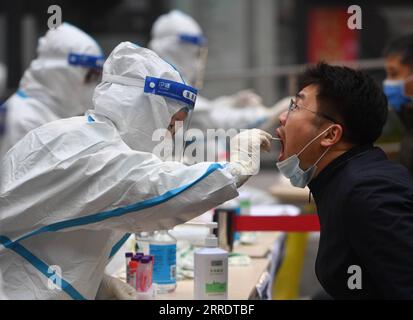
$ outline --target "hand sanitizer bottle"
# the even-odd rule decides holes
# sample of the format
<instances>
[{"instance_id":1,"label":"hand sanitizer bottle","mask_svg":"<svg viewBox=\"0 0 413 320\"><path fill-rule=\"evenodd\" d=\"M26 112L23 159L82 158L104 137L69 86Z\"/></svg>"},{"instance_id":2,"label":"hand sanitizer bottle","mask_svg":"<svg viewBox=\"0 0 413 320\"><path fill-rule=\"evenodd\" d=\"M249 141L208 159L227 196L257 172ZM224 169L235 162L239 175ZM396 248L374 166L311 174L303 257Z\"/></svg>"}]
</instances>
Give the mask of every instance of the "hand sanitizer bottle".
<instances>
[{"instance_id":1,"label":"hand sanitizer bottle","mask_svg":"<svg viewBox=\"0 0 413 320\"><path fill-rule=\"evenodd\" d=\"M213 299L224 300L228 299L228 252L218 247L218 239L213 233L213 229L217 227L217 223L214 222L204 225L210 228L209 235L206 237L203 248L198 248L194 254L194 300L211 300Z\"/></svg>"}]
</instances>

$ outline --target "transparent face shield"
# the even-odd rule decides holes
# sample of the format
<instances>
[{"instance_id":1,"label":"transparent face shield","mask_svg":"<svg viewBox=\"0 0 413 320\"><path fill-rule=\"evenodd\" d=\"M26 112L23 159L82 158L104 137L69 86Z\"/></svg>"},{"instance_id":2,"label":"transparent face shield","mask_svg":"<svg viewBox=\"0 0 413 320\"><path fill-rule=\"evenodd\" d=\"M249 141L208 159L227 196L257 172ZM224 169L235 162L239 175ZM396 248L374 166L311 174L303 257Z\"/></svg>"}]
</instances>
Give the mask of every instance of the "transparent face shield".
<instances>
[{"instance_id":1,"label":"transparent face shield","mask_svg":"<svg viewBox=\"0 0 413 320\"><path fill-rule=\"evenodd\" d=\"M197 46L197 61L195 69L195 74L194 79L191 80L195 88L199 90L203 88L204 83L205 69L207 61L208 55L208 50L206 38L202 35L198 35L180 34L178 39L182 42L190 44Z\"/></svg>"},{"instance_id":2,"label":"transparent face shield","mask_svg":"<svg viewBox=\"0 0 413 320\"><path fill-rule=\"evenodd\" d=\"M193 109L189 109L188 107L183 107L173 114L170 121L168 128L167 137L171 142L170 148L171 148L169 159L182 162L184 158L185 152L188 145L192 143L191 139L188 135L192 117Z\"/></svg>"},{"instance_id":3,"label":"transparent face shield","mask_svg":"<svg viewBox=\"0 0 413 320\"><path fill-rule=\"evenodd\" d=\"M193 111L197 95L197 89L182 83L160 78L152 77L147 76L144 80L114 75L104 74L102 78L102 82L107 82L134 86L143 88L144 93L161 96L167 98L166 100L171 99L167 106L172 109L171 115L165 128L160 128L165 129L165 139L171 141L170 148L172 148L164 158L171 159L178 161L182 160L187 143L186 138L186 134L190 126Z\"/></svg>"},{"instance_id":4,"label":"transparent face shield","mask_svg":"<svg viewBox=\"0 0 413 320\"><path fill-rule=\"evenodd\" d=\"M104 56L99 56L82 54L70 53L68 56L68 61L69 65L73 66L82 67L88 69L84 81L85 84L96 84L100 82L102 76L102 72L103 66L105 60Z\"/></svg>"},{"instance_id":5,"label":"transparent face shield","mask_svg":"<svg viewBox=\"0 0 413 320\"><path fill-rule=\"evenodd\" d=\"M195 82L195 87L199 90L203 88L204 83L205 71L208 55L208 46L204 46L199 49L199 57L197 65L196 77Z\"/></svg>"}]
</instances>

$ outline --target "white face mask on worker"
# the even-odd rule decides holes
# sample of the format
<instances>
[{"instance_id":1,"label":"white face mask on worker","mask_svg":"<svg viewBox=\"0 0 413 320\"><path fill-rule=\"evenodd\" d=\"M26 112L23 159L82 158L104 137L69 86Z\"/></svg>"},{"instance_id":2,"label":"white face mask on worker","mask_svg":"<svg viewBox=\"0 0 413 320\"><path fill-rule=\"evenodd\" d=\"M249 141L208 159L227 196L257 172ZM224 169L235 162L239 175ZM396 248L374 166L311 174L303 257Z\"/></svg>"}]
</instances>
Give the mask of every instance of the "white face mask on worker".
<instances>
[{"instance_id":1,"label":"white face mask on worker","mask_svg":"<svg viewBox=\"0 0 413 320\"><path fill-rule=\"evenodd\" d=\"M333 127L331 126L325 130L318 135L314 138L301 149L301 151L276 164L282 175L289 179L292 185L298 187L303 188L308 185L315 173L317 169L317 165L329 150L331 146L327 148L324 152L314 164L304 171L300 167L300 161L298 156L312 143L331 128Z\"/></svg>"}]
</instances>

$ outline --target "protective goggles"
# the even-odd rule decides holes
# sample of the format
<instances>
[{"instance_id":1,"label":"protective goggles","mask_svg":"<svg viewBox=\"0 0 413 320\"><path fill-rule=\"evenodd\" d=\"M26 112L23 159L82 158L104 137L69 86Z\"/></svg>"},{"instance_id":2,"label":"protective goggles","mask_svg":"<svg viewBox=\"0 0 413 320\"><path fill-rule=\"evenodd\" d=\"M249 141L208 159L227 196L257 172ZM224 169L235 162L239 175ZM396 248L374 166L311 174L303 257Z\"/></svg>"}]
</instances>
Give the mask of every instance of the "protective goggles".
<instances>
[{"instance_id":1,"label":"protective goggles","mask_svg":"<svg viewBox=\"0 0 413 320\"><path fill-rule=\"evenodd\" d=\"M87 55L83 54L70 53L68 56L68 63L73 66L78 66L93 69L102 69L105 60L104 56Z\"/></svg>"},{"instance_id":2,"label":"protective goggles","mask_svg":"<svg viewBox=\"0 0 413 320\"><path fill-rule=\"evenodd\" d=\"M194 88L185 84L177 82L170 80L147 76L144 80L142 79L137 79L115 75L107 74L103 74L102 78L102 82L106 82L125 85L134 86L143 88L145 93L157 95L166 97L183 103L188 106L191 110L194 108L197 96L198 91Z\"/></svg>"},{"instance_id":3,"label":"protective goggles","mask_svg":"<svg viewBox=\"0 0 413 320\"><path fill-rule=\"evenodd\" d=\"M184 157L186 145L183 141L187 141L186 137L187 130L189 129L196 100L198 90L185 84L165 79L147 76L145 79L140 79L108 74L103 74L102 81L112 83L143 88L144 93L157 95L172 99L179 102L185 106L176 111L166 129L170 131L174 138L175 144L171 154L174 160L181 161Z\"/></svg>"},{"instance_id":4,"label":"protective goggles","mask_svg":"<svg viewBox=\"0 0 413 320\"><path fill-rule=\"evenodd\" d=\"M183 42L199 46L205 46L206 44L206 39L204 36L200 35L195 35L185 34L183 33L179 35L179 40Z\"/></svg>"}]
</instances>

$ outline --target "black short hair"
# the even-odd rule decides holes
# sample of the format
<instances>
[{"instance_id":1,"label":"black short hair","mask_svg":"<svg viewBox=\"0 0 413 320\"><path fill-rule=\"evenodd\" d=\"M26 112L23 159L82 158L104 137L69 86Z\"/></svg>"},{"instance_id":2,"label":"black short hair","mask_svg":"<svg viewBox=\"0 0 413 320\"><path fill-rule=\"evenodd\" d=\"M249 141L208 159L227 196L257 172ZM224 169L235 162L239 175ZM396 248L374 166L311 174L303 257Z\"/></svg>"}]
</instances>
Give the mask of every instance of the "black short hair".
<instances>
[{"instance_id":1,"label":"black short hair","mask_svg":"<svg viewBox=\"0 0 413 320\"><path fill-rule=\"evenodd\" d=\"M413 34L408 34L397 38L391 41L386 47L384 51L384 56L387 57L391 55L396 55L400 56L401 63L409 66L413 69Z\"/></svg>"},{"instance_id":2,"label":"black short hair","mask_svg":"<svg viewBox=\"0 0 413 320\"><path fill-rule=\"evenodd\" d=\"M312 84L318 87L317 97L318 109L322 112L337 120L343 127L343 140L357 145L366 144L371 144L379 138L387 118L388 110L388 106L387 99L381 88L370 76L363 72L346 67L329 65L323 62L314 66L310 66L300 77L300 89Z\"/></svg>"}]
</instances>

